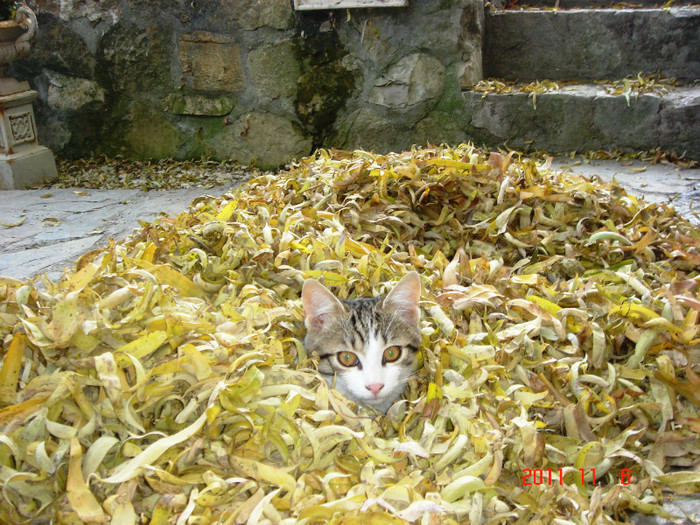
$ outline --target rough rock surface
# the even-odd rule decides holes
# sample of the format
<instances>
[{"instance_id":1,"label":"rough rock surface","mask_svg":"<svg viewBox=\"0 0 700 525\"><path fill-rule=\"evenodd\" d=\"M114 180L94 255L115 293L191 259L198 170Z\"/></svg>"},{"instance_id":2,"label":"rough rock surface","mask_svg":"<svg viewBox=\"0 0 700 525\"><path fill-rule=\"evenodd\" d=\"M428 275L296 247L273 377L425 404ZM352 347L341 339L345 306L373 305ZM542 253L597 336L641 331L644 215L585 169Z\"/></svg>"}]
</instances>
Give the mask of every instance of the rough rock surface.
<instances>
[{"instance_id":1,"label":"rough rock surface","mask_svg":"<svg viewBox=\"0 0 700 525\"><path fill-rule=\"evenodd\" d=\"M264 100L277 99L287 99L289 106L296 95L298 81L300 74L300 66L296 59L294 46L292 42L288 40L264 45L253 50L248 55L248 68L251 80L259 97Z\"/></svg>"},{"instance_id":2,"label":"rough rock surface","mask_svg":"<svg viewBox=\"0 0 700 525\"><path fill-rule=\"evenodd\" d=\"M172 94L164 99L164 110L179 115L204 116L224 116L230 113L234 106L233 97L225 96L213 96L198 94Z\"/></svg>"},{"instance_id":3,"label":"rough rock surface","mask_svg":"<svg viewBox=\"0 0 700 525\"><path fill-rule=\"evenodd\" d=\"M343 115L337 122L337 134L334 138L335 142L350 150L361 149L383 152L396 151L401 149L401 145L407 143L409 130L399 128L393 120L370 108L362 108L352 113Z\"/></svg>"},{"instance_id":4,"label":"rough rock surface","mask_svg":"<svg viewBox=\"0 0 700 525\"><path fill-rule=\"evenodd\" d=\"M164 158L172 155L186 141L186 137L176 125L170 122L160 109L139 101L129 108L128 112L109 133L104 135L105 143L101 148L110 156L121 155L135 159Z\"/></svg>"},{"instance_id":5,"label":"rough rock surface","mask_svg":"<svg viewBox=\"0 0 700 525\"><path fill-rule=\"evenodd\" d=\"M218 13L212 16L221 19L227 19L239 25L246 30L253 31L260 28L265 27L281 30L290 29L294 23L294 15L290 1L285 0L237 0L233 2L223 2Z\"/></svg>"},{"instance_id":6,"label":"rough rock surface","mask_svg":"<svg viewBox=\"0 0 700 525\"><path fill-rule=\"evenodd\" d=\"M105 91L97 82L87 79L64 75L60 73L47 70L45 71L48 83L46 97L46 101L49 108L61 111L76 111L92 104L102 105L105 101Z\"/></svg>"}]
</instances>

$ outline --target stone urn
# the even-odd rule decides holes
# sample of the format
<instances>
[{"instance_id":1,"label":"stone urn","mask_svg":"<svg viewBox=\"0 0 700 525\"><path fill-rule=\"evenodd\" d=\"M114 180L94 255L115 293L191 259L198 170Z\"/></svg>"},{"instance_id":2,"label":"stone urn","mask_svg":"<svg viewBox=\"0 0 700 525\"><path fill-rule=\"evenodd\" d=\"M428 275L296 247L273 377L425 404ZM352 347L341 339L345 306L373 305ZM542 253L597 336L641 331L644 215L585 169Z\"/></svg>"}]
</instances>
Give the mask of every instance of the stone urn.
<instances>
[{"instance_id":1,"label":"stone urn","mask_svg":"<svg viewBox=\"0 0 700 525\"><path fill-rule=\"evenodd\" d=\"M0 21L0 76L5 77L5 71L11 62L27 55L30 49L30 41L36 33L36 29L37 23L35 15L31 9L24 4L17 9L13 20L4 20Z\"/></svg>"},{"instance_id":2,"label":"stone urn","mask_svg":"<svg viewBox=\"0 0 700 525\"><path fill-rule=\"evenodd\" d=\"M30 88L29 83L25 81L18 81L6 74L9 63L27 55L30 49L30 42L37 30L36 16L28 6L22 5L17 8L14 20L0 21L0 189L20 189L57 176L54 156L49 149L39 144L32 104L39 94Z\"/></svg>"}]
</instances>

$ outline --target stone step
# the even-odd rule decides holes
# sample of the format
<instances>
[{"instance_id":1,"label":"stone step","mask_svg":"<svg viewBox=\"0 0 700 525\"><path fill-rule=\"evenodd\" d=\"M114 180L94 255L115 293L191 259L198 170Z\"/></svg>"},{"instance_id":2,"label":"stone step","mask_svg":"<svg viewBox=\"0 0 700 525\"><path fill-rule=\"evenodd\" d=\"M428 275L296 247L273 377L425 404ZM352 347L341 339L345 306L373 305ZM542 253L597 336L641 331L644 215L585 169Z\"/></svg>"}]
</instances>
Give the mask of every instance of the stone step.
<instances>
[{"instance_id":1,"label":"stone step","mask_svg":"<svg viewBox=\"0 0 700 525\"><path fill-rule=\"evenodd\" d=\"M653 0L633 0L629 1L607 0L491 0L492 7L499 9L530 9L532 8L551 9L555 8L564 10L573 9L597 9L606 8L613 9L626 8L630 9L639 8L666 8L671 7L667 1ZM672 7L693 6L700 6L700 0L672 0Z\"/></svg>"},{"instance_id":2,"label":"stone step","mask_svg":"<svg viewBox=\"0 0 700 525\"><path fill-rule=\"evenodd\" d=\"M700 77L700 9L692 7L662 9L589 9L557 10L488 10L485 21L484 76L529 82L538 79L591 81L622 78L640 73L658 73L690 83Z\"/></svg>"},{"instance_id":3,"label":"stone step","mask_svg":"<svg viewBox=\"0 0 700 525\"><path fill-rule=\"evenodd\" d=\"M585 151L601 149L627 151L658 148L694 159L700 159L700 86L676 88L665 94L641 94L627 98L623 95L610 94L604 86L596 84L580 84L565 86L533 97L525 93L489 94L473 91L462 92L465 104L468 131L474 141L494 145L505 143L510 147L521 150L542 150L550 152Z\"/></svg>"}]
</instances>

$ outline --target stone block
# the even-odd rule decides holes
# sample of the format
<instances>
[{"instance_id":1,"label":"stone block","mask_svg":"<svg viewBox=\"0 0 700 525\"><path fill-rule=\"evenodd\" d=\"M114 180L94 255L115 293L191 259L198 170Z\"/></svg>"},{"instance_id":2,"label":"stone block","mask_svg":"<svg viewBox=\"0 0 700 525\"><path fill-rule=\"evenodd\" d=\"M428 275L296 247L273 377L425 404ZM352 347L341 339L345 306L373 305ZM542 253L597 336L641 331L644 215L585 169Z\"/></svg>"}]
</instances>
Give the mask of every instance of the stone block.
<instances>
[{"instance_id":1,"label":"stone block","mask_svg":"<svg viewBox=\"0 0 700 525\"><path fill-rule=\"evenodd\" d=\"M219 159L232 159L245 164L252 164L264 168L275 168L288 162L293 158L307 155L311 153L312 142L311 137L305 136L286 118L268 113L251 113L240 117L231 125L226 127L224 131L205 141L205 145L208 149L207 153Z\"/></svg>"},{"instance_id":2,"label":"stone block","mask_svg":"<svg viewBox=\"0 0 700 525\"><path fill-rule=\"evenodd\" d=\"M352 17L336 16L335 30L346 48L365 63L365 68L373 70L384 68L402 57L415 52L427 52L440 59L446 65L458 60L470 61L471 50L481 46L484 15L483 0L426 0L409 2L407 7L396 9L373 9L352 11ZM300 11L297 16L303 20L306 14Z\"/></svg>"},{"instance_id":3,"label":"stone block","mask_svg":"<svg viewBox=\"0 0 700 525\"><path fill-rule=\"evenodd\" d=\"M483 60L481 47L475 47L468 55L458 66L459 81L461 89L468 89L476 85L479 81L483 80Z\"/></svg>"},{"instance_id":4,"label":"stone block","mask_svg":"<svg viewBox=\"0 0 700 525\"><path fill-rule=\"evenodd\" d=\"M120 14L120 0L102 0L98 1L90 0L72 0L67 2L63 1L57 2L54 0L35 0L33 3L38 7L37 12L55 14L66 20L70 18L84 17L94 24L103 18L118 19Z\"/></svg>"},{"instance_id":5,"label":"stone block","mask_svg":"<svg viewBox=\"0 0 700 525\"><path fill-rule=\"evenodd\" d=\"M388 68L386 72L380 76L370 94L369 99L372 103L390 108L404 108L437 98L442 92L445 68L440 61L429 55L422 53L414 53L403 58Z\"/></svg>"},{"instance_id":6,"label":"stone block","mask_svg":"<svg viewBox=\"0 0 700 525\"><path fill-rule=\"evenodd\" d=\"M44 73L48 80L47 97L46 103L50 108L62 111L75 111L94 103L100 104L104 104L105 100L105 90L96 82L88 79L78 78L47 70Z\"/></svg>"},{"instance_id":7,"label":"stone block","mask_svg":"<svg viewBox=\"0 0 700 525\"><path fill-rule=\"evenodd\" d=\"M32 145L10 155L0 154L0 190L7 190L22 189L58 177L53 153L48 148L38 145Z\"/></svg>"},{"instance_id":8,"label":"stone block","mask_svg":"<svg viewBox=\"0 0 700 525\"><path fill-rule=\"evenodd\" d=\"M461 28L460 41L461 55L458 64L458 70L461 88L468 88L474 85L484 78L483 71L483 40L485 17L483 2L476 0L467 0L461 13Z\"/></svg>"},{"instance_id":9,"label":"stone block","mask_svg":"<svg viewBox=\"0 0 700 525\"><path fill-rule=\"evenodd\" d=\"M662 146L668 150L674 150L679 154L685 154L688 158L700 159L700 87L677 91L676 96L669 99L663 104L659 116L658 132L663 137L668 137Z\"/></svg>"},{"instance_id":10,"label":"stone block","mask_svg":"<svg viewBox=\"0 0 700 525\"><path fill-rule=\"evenodd\" d=\"M412 143L423 145L430 144L439 144L443 143L458 144L464 141L466 135L464 127L464 120L460 116L454 112L435 111L419 121L414 128L412 139Z\"/></svg>"},{"instance_id":11,"label":"stone block","mask_svg":"<svg viewBox=\"0 0 700 525\"><path fill-rule=\"evenodd\" d=\"M193 89L204 91L238 91L243 89L245 82L245 76L239 47L231 36L200 31L180 35L179 44L179 56L185 80L190 84Z\"/></svg>"},{"instance_id":12,"label":"stone block","mask_svg":"<svg viewBox=\"0 0 700 525\"><path fill-rule=\"evenodd\" d=\"M217 18L227 18L234 21L244 29L250 31L265 27L281 30L288 29L292 27L294 23L294 19L292 7L289 0L237 0L233 2L224 2L220 9L216 14Z\"/></svg>"},{"instance_id":13,"label":"stone block","mask_svg":"<svg viewBox=\"0 0 700 525\"><path fill-rule=\"evenodd\" d=\"M73 125L63 115L51 114L49 118L38 124L42 137L42 141L45 146L56 152L60 152L59 155L64 155L69 150L73 134L80 129L87 130L89 126L78 127ZM88 149L85 141L81 141L77 149L78 156L87 154Z\"/></svg>"},{"instance_id":14,"label":"stone block","mask_svg":"<svg viewBox=\"0 0 700 525\"><path fill-rule=\"evenodd\" d=\"M64 22L44 12L43 14L38 16L40 30L32 41L30 52L26 57L13 64L12 68L26 72L26 78L34 77L41 74L43 69L49 69L80 77L90 77L94 74L95 66L95 57L81 37Z\"/></svg>"},{"instance_id":15,"label":"stone block","mask_svg":"<svg viewBox=\"0 0 700 525\"><path fill-rule=\"evenodd\" d=\"M401 151L410 147L410 127L378 114L379 112L365 108L362 108L351 113L342 115L338 119L336 123L336 131L331 143L336 147L350 150L361 149L383 153L387 153L391 151Z\"/></svg>"},{"instance_id":16,"label":"stone block","mask_svg":"<svg viewBox=\"0 0 700 525\"><path fill-rule=\"evenodd\" d=\"M679 88L662 96L646 94L630 98L629 103L623 95L608 94L604 87L596 85L565 86L549 93L538 94L536 108L527 93L487 94L471 91L464 93L468 136L482 140L493 147L506 142L509 147L524 149L529 147L550 152L582 151L603 149L646 150L657 148L684 153L690 158L700 158L700 127L697 122L700 111L700 88Z\"/></svg>"},{"instance_id":17,"label":"stone block","mask_svg":"<svg viewBox=\"0 0 700 525\"><path fill-rule=\"evenodd\" d=\"M294 0L294 8L300 10L319 10L340 9L365 8L404 7L408 5L408 0Z\"/></svg>"},{"instance_id":18,"label":"stone block","mask_svg":"<svg viewBox=\"0 0 700 525\"><path fill-rule=\"evenodd\" d=\"M171 74L173 53L172 37L168 28L153 21L144 28L126 21L120 21L102 36L98 47L95 76L112 94L111 100L118 100L122 105L135 97L141 98L154 92L158 93L169 88L172 78ZM49 69L56 70L52 65Z\"/></svg>"},{"instance_id":19,"label":"stone block","mask_svg":"<svg viewBox=\"0 0 700 525\"><path fill-rule=\"evenodd\" d=\"M186 142L186 136L176 125L169 121L161 111L145 102L141 101L133 104L126 115L110 129L103 139L103 152L112 155L121 155L133 159L158 159L177 155L181 146Z\"/></svg>"},{"instance_id":20,"label":"stone block","mask_svg":"<svg viewBox=\"0 0 700 525\"><path fill-rule=\"evenodd\" d=\"M262 46L251 51L248 56L248 67L251 80L261 98L269 100L282 98L293 99L297 90L297 82L300 76L300 69L292 42L286 41Z\"/></svg>"}]
</instances>

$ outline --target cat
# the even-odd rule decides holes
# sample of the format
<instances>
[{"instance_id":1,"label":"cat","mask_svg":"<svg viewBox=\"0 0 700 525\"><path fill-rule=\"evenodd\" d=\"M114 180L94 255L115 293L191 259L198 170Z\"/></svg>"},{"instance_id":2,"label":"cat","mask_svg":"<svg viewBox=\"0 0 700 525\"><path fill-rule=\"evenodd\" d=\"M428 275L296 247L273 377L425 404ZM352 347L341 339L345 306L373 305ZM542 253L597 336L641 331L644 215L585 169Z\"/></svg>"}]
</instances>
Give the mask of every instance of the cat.
<instances>
[{"instance_id":1,"label":"cat","mask_svg":"<svg viewBox=\"0 0 700 525\"><path fill-rule=\"evenodd\" d=\"M304 343L308 353L316 352L320 357L319 372L329 384L349 399L385 412L402 393L410 376L414 371L421 342L419 298L422 290L418 274L413 271L403 277L388 294L376 297L340 300L316 280L306 279L302 289L302 303L304 308L306 333Z\"/></svg>"}]
</instances>

